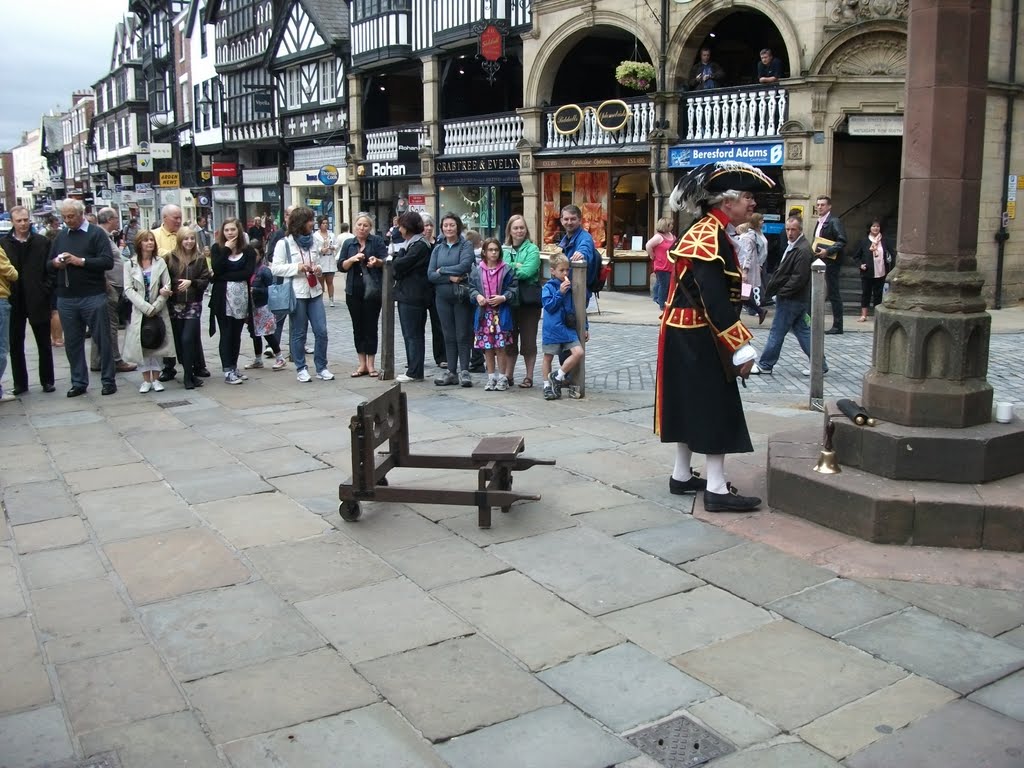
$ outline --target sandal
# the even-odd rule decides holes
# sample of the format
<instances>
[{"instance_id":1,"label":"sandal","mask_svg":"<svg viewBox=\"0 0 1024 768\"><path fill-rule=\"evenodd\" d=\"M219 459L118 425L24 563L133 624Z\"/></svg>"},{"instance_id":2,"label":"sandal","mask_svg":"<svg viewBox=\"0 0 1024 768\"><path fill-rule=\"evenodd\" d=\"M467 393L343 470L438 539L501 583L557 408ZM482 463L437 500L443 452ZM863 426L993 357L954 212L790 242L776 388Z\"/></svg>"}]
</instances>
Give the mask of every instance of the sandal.
<instances>
[{"instance_id":1,"label":"sandal","mask_svg":"<svg viewBox=\"0 0 1024 768\"><path fill-rule=\"evenodd\" d=\"M525 377L518 385L519 388L533 388L533 379L529 377Z\"/></svg>"},{"instance_id":2,"label":"sandal","mask_svg":"<svg viewBox=\"0 0 1024 768\"><path fill-rule=\"evenodd\" d=\"M379 378L380 374L377 370L369 370L366 375L368 375L374 378Z\"/></svg>"},{"instance_id":3,"label":"sandal","mask_svg":"<svg viewBox=\"0 0 1024 768\"><path fill-rule=\"evenodd\" d=\"M370 372L365 370L356 370L349 376L352 378L356 378L364 376L370 375Z\"/></svg>"}]
</instances>

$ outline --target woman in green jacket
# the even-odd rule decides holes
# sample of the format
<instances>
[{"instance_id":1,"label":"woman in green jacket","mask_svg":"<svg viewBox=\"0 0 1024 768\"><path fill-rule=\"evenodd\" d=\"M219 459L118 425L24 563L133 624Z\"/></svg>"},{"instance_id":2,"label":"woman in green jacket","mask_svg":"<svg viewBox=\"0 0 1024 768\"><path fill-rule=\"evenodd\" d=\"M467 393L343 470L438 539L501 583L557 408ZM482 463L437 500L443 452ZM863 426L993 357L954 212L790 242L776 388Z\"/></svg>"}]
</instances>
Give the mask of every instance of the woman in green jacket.
<instances>
[{"instance_id":1,"label":"woman in green jacket","mask_svg":"<svg viewBox=\"0 0 1024 768\"><path fill-rule=\"evenodd\" d=\"M504 258L513 268L519 284L519 294L517 303L512 309L513 314L512 345L506 348L505 374L510 385L514 382L514 373L519 353L524 357L525 376L519 384L521 388L532 388L537 352L537 334L542 310L540 298L541 292L540 257L538 246L533 243L524 217L516 213L507 222Z\"/></svg>"}]
</instances>

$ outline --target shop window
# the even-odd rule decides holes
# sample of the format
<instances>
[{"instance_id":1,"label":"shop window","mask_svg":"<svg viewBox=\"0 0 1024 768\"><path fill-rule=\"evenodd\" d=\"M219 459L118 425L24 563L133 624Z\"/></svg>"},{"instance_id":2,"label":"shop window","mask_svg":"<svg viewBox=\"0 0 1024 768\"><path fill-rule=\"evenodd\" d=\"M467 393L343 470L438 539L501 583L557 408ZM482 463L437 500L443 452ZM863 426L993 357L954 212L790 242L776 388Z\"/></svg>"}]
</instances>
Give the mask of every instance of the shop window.
<instances>
[{"instance_id":1,"label":"shop window","mask_svg":"<svg viewBox=\"0 0 1024 768\"><path fill-rule=\"evenodd\" d=\"M581 225L593 237L596 247L604 248L606 244L609 207L609 175L607 171L592 171L562 173L556 171L543 173L542 238L542 245L557 245L563 235L560 220L561 208L572 203L581 209Z\"/></svg>"}]
</instances>

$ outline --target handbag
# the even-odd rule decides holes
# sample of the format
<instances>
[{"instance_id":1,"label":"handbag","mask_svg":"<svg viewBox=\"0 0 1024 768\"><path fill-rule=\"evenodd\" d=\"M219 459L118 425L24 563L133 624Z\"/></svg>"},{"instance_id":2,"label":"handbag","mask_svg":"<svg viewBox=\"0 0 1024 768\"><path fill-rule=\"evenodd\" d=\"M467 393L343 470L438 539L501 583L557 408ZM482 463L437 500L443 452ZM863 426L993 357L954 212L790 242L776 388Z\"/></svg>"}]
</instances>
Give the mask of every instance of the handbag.
<instances>
[{"instance_id":1,"label":"handbag","mask_svg":"<svg viewBox=\"0 0 1024 768\"><path fill-rule=\"evenodd\" d=\"M518 302L519 306L540 306L542 290L539 283L522 283L519 285Z\"/></svg>"},{"instance_id":2,"label":"handbag","mask_svg":"<svg viewBox=\"0 0 1024 768\"><path fill-rule=\"evenodd\" d=\"M268 287L268 301L267 305L273 312L286 312L290 313L294 312L296 301L291 278L280 278L275 278L275 282ZM286 240L285 242L289 263L291 262L291 252Z\"/></svg>"},{"instance_id":3,"label":"handbag","mask_svg":"<svg viewBox=\"0 0 1024 768\"><path fill-rule=\"evenodd\" d=\"M158 315L154 316L142 316L140 332L140 340L142 348L151 350L158 349L162 346L166 337L166 328L162 318Z\"/></svg>"},{"instance_id":4,"label":"handbag","mask_svg":"<svg viewBox=\"0 0 1024 768\"><path fill-rule=\"evenodd\" d=\"M381 279L377 269L362 268L363 296L364 300L380 300L381 296Z\"/></svg>"},{"instance_id":5,"label":"handbag","mask_svg":"<svg viewBox=\"0 0 1024 768\"><path fill-rule=\"evenodd\" d=\"M463 282L461 282L452 284L453 295L456 302L463 303L470 303L470 294L468 286Z\"/></svg>"}]
</instances>

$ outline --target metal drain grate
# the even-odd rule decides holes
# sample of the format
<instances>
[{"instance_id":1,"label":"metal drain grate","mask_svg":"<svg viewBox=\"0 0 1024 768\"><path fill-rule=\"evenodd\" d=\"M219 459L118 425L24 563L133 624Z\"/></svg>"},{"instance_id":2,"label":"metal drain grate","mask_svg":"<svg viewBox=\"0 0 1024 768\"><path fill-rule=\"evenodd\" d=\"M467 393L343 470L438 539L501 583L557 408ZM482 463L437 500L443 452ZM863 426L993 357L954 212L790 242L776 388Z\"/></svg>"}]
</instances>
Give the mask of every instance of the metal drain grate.
<instances>
[{"instance_id":1,"label":"metal drain grate","mask_svg":"<svg viewBox=\"0 0 1024 768\"><path fill-rule=\"evenodd\" d=\"M667 768L688 768L702 765L716 758L733 752L735 748L723 739L684 716L680 716L636 732L626 737L628 741L652 758Z\"/></svg>"},{"instance_id":2,"label":"metal drain grate","mask_svg":"<svg viewBox=\"0 0 1024 768\"><path fill-rule=\"evenodd\" d=\"M191 402L187 400L175 400L173 401L166 401L158 403L159 407L166 409L184 406L191 405Z\"/></svg>"},{"instance_id":3,"label":"metal drain grate","mask_svg":"<svg viewBox=\"0 0 1024 768\"><path fill-rule=\"evenodd\" d=\"M109 753L98 754L80 761L73 760L47 764L42 768L122 768L122 764L115 752L107 752Z\"/></svg>"}]
</instances>

